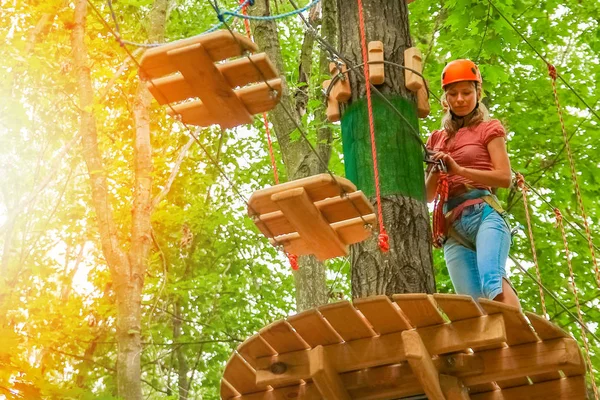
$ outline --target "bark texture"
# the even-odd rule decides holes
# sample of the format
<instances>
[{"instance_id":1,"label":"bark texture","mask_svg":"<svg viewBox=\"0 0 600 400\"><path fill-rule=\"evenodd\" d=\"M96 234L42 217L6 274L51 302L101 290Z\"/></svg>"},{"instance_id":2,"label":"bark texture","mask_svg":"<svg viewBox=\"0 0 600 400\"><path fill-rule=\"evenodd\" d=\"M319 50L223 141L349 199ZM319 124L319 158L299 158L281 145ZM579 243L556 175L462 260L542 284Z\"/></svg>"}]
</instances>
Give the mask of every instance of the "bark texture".
<instances>
[{"instance_id":1,"label":"bark texture","mask_svg":"<svg viewBox=\"0 0 600 400\"><path fill-rule=\"evenodd\" d=\"M135 178L130 245L127 251L124 244L119 241L109 196L108 180L99 149L95 119L92 111L94 102L92 84L85 40L85 21L87 13L87 0L77 0L75 7L75 21L72 37L73 55L78 84L80 108L80 130L82 138L83 152L90 179L93 206L95 211L103 253L110 270L116 294L117 310L117 386L118 396L127 400L142 400L140 355L142 351L141 340L141 297L151 241L150 230L150 219L152 207L152 170L149 108L151 97L144 83L140 82L134 102L135 134L134 174ZM150 18L149 37L151 41L161 40L164 29L168 0L156 0L152 9Z\"/></svg>"},{"instance_id":2,"label":"bark texture","mask_svg":"<svg viewBox=\"0 0 600 400\"><path fill-rule=\"evenodd\" d=\"M320 161L304 139L292 140L290 135L297 129L296 125L301 125L301 115L305 112L307 92L301 89L296 92L297 98L291 94L288 82L285 81L283 61L276 22L271 21L254 22L252 28L254 39L261 51L264 51L275 65L284 81L281 102L269 115L279 144L289 180L294 180L325 172L326 168ZM325 266L312 257L299 257L299 270L294 272L296 293L297 310L301 311L328 303ZM299 67L301 83L311 84L310 66L314 50L314 37L307 32L304 39ZM335 25L333 17L336 9L335 0L322 0L323 12L323 33L330 41L335 41ZM326 164L329 159L332 131L326 127L317 132L318 144L318 153ZM254 6L249 10L252 15L271 15L270 0L256 0ZM321 56L319 69L327 73L327 59ZM313 9L310 20L316 25L319 21ZM324 120L324 113L315 116Z\"/></svg>"},{"instance_id":3,"label":"bark texture","mask_svg":"<svg viewBox=\"0 0 600 400\"><path fill-rule=\"evenodd\" d=\"M428 210L422 197L424 181L419 146L409 140L394 139L394 128L396 135L408 135L410 127L386 105L379 102L375 111L380 117L383 112L389 122L376 124L375 129L379 167L381 175L383 220L390 239L390 252L384 253L380 252L376 236L352 247L352 296L356 298L372 295L417 292L435 292L435 284L432 261ZM405 1L363 0L366 35L366 42L378 40L384 43L384 60L404 65L404 50L411 46L407 9ZM365 158L372 165L371 154L365 149L370 149L370 135L366 124L363 120L367 118L365 103L366 90L362 68L350 74L352 93L351 102L362 108L353 107L354 111L342 116L343 139L353 138L352 148L344 143L345 162L360 166L352 174L358 188L369 194L374 194L373 167L366 168ZM357 1L337 0L339 12L339 40L341 54L355 65L363 63ZM396 104L408 102L409 106L400 110L410 123L417 127L414 104L415 96L405 88L403 70L397 67L385 65L385 83L376 87ZM405 161L397 160L389 163L400 154ZM376 207L376 199L372 196L371 201ZM347 117L352 119L352 123L343 120ZM386 174L382 167L388 170Z\"/></svg>"}]
</instances>

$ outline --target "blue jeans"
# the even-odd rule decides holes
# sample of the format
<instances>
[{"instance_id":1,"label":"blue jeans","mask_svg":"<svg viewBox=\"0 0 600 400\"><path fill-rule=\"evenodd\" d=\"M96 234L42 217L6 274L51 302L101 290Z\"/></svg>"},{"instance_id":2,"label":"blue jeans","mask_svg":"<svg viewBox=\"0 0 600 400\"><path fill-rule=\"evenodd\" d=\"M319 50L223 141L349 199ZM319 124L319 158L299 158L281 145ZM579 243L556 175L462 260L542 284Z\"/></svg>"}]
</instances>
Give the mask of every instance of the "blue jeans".
<instances>
[{"instance_id":1,"label":"blue jeans","mask_svg":"<svg viewBox=\"0 0 600 400\"><path fill-rule=\"evenodd\" d=\"M511 233L503 218L486 203L479 203L465 208L460 218L453 222L454 229L477 250L475 251L465 247L450 236L444 245L444 253L447 267L456 292L460 294L471 295L475 300L481 297L492 299L502 293L502 279L506 277L505 266L511 243Z\"/></svg>"}]
</instances>

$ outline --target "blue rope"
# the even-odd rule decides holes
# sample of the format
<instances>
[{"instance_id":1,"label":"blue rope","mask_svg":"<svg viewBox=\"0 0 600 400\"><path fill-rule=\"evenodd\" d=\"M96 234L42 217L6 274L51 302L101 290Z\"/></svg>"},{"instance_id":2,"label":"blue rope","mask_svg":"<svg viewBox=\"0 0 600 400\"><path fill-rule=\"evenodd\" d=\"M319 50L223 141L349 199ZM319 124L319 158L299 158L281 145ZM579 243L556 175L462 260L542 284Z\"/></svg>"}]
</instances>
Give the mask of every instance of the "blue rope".
<instances>
[{"instance_id":1,"label":"blue rope","mask_svg":"<svg viewBox=\"0 0 600 400\"><path fill-rule=\"evenodd\" d=\"M302 8L294 10L289 12L276 15L268 16L253 16L241 14L240 15L239 10L233 12L229 11L225 11L221 14L227 16L232 16L245 19L252 20L260 20L264 21L280 19L289 17L303 12L311 8L317 4L321 0L313 0L311 3Z\"/></svg>"}]
</instances>

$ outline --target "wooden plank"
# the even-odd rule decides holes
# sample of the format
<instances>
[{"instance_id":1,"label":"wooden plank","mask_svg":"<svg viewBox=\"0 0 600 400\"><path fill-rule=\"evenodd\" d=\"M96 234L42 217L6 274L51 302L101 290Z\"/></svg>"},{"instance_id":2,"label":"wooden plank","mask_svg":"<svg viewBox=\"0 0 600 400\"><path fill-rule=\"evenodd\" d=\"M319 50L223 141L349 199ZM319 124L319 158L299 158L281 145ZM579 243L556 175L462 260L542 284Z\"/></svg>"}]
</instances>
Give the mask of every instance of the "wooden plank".
<instances>
[{"instance_id":1,"label":"wooden plank","mask_svg":"<svg viewBox=\"0 0 600 400\"><path fill-rule=\"evenodd\" d=\"M142 57L140 62L141 66L140 73L145 78L155 78L176 72L178 70L176 66L171 63L166 52L179 48L201 43L206 50L210 58L214 62L241 55L244 49L253 53L259 49L251 40L240 34L234 32L235 38L233 38L230 32L223 30L177 41L147 50ZM239 48L241 43L243 49Z\"/></svg>"},{"instance_id":2,"label":"wooden plank","mask_svg":"<svg viewBox=\"0 0 600 400\"><path fill-rule=\"evenodd\" d=\"M254 114L265 112L271 110L279 101L280 95L273 97L270 89L268 85L264 83L250 86L235 90L235 93L248 111L249 113ZM209 126L215 124L220 123L216 116L212 115L201 100L197 100L170 106L167 110L170 116L179 115L181 120L188 124L200 126ZM277 90L281 94L281 79L269 80L269 85Z\"/></svg>"},{"instance_id":3,"label":"wooden plank","mask_svg":"<svg viewBox=\"0 0 600 400\"><path fill-rule=\"evenodd\" d=\"M196 95L202 100L202 104L207 108L208 112L218 120L222 128L229 128L252 122L252 116L218 70L207 52L201 44L196 44L172 50L167 52L170 62L176 65Z\"/></svg>"},{"instance_id":4,"label":"wooden plank","mask_svg":"<svg viewBox=\"0 0 600 400\"><path fill-rule=\"evenodd\" d=\"M256 368L256 359L262 357L276 355L277 353L259 334L255 334L242 343L238 348L237 351L244 359L247 362L254 368Z\"/></svg>"},{"instance_id":5,"label":"wooden plank","mask_svg":"<svg viewBox=\"0 0 600 400\"><path fill-rule=\"evenodd\" d=\"M327 259L348 254L348 247L339 238L335 232L314 205L304 188L296 188L274 194L270 197L278 206L293 226L300 236L309 246L316 257L322 261Z\"/></svg>"},{"instance_id":6,"label":"wooden plank","mask_svg":"<svg viewBox=\"0 0 600 400\"><path fill-rule=\"evenodd\" d=\"M396 332L370 338L360 339L323 347L337 372L345 372L383 365L399 363L406 360L401 332ZM426 328L417 329L427 349L430 354L445 354L454 350L458 347L471 347L475 344L489 339L486 335L494 336L498 334L498 328L493 326L502 326L499 316L481 318L486 322L477 326L482 331L473 331L474 324L469 325L466 320L451 324L463 324L455 329L448 324ZM264 384L277 385L309 378L308 363L308 356L306 351L297 351L270 357L261 358L257 360L257 379ZM473 357L463 354L457 354L450 356L440 356L440 361L446 369L453 368L472 372L478 368L473 366ZM285 373L276 374L271 371L271 366L276 363L281 363L287 366ZM468 368L462 369L462 360L469 360ZM437 340L438 337L444 337L448 340ZM475 339L475 343L470 342L470 336ZM502 336L494 340L503 340Z\"/></svg>"},{"instance_id":7,"label":"wooden plank","mask_svg":"<svg viewBox=\"0 0 600 400\"><path fill-rule=\"evenodd\" d=\"M372 337L376 335L367 322L348 301L343 301L319 307L320 313L328 320L331 325L345 341L348 341Z\"/></svg>"},{"instance_id":8,"label":"wooden plank","mask_svg":"<svg viewBox=\"0 0 600 400\"><path fill-rule=\"evenodd\" d=\"M448 400L468 400L470 399L467 387L465 387L463 383L455 377L450 375L440 374L439 378L442 391Z\"/></svg>"},{"instance_id":9,"label":"wooden plank","mask_svg":"<svg viewBox=\"0 0 600 400\"><path fill-rule=\"evenodd\" d=\"M418 332L425 344L427 349L432 349L431 354L436 355L464 351L470 348L475 348L492 345L498 345L506 341L506 334L502 315L494 315L490 316L485 316L449 323L420 328Z\"/></svg>"},{"instance_id":10,"label":"wooden plank","mask_svg":"<svg viewBox=\"0 0 600 400\"><path fill-rule=\"evenodd\" d=\"M495 382L488 382L488 383L476 385L470 385L468 386L468 390L471 395L479 393L489 392L491 391L498 390L499 388Z\"/></svg>"},{"instance_id":11,"label":"wooden plank","mask_svg":"<svg viewBox=\"0 0 600 400\"><path fill-rule=\"evenodd\" d=\"M373 214L373 207L364 194L360 190L343 197L338 196L314 202L315 206L329 223L333 223L368 215ZM261 215L255 218L255 222L263 234L268 237L280 235L294 232L294 228L280 210Z\"/></svg>"},{"instance_id":12,"label":"wooden plank","mask_svg":"<svg viewBox=\"0 0 600 400\"><path fill-rule=\"evenodd\" d=\"M465 295L443 294L434 294L433 297L437 304L448 317L452 321L456 321L478 317L484 315L481 309L473 299L471 296Z\"/></svg>"},{"instance_id":13,"label":"wooden plank","mask_svg":"<svg viewBox=\"0 0 600 400\"><path fill-rule=\"evenodd\" d=\"M365 222L368 224L376 225L376 217L374 213L360 218L361 217L346 221L337 222L330 225L341 241L347 245L359 242L366 239L372 235L373 231L369 227L365 227ZM283 246L287 252L300 256L303 255L313 254L314 250L308 242L296 232L278 236L269 240L273 246Z\"/></svg>"},{"instance_id":14,"label":"wooden plank","mask_svg":"<svg viewBox=\"0 0 600 400\"><path fill-rule=\"evenodd\" d=\"M311 381L303 384L279 388L263 392L245 395L236 398L233 400L324 400L316 386Z\"/></svg>"},{"instance_id":15,"label":"wooden plank","mask_svg":"<svg viewBox=\"0 0 600 400\"><path fill-rule=\"evenodd\" d=\"M530 326L524 316L519 309L502 303L487 299L480 299L479 301L484 310L489 314L493 314L500 313L504 316L504 320L506 328L507 338L507 343L511 346L520 344L536 342L539 338Z\"/></svg>"},{"instance_id":16,"label":"wooden plank","mask_svg":"<svg viewBox=\"0 0 600 400\"><path fill-rule=\"evenodd\" d=\"M237 396L240 396L240 393L236 391L230 383L225 379L224 378L221 380L220 393L221 399L226 400L230 399Z\"/></svg>"},{"instance_id":17,"label":"wooden plank","mask_svg":"<svg viewBox=\"0 0 600 400\"><path fill-rule=\"evenodd\" d=\"M472 400L544 400L550 399L555 400L581 400L587 397L584 377L572 377L553 381L507 389L473 395L471 397Z\"/></svg>"},{"instance_id":18,"label":"wooden plank","mask_svg":"<svg viewBox=\"0 0 600 400\"><path fill-rule=\"evenodd\" d=\"M340 375L343 383L353 399L358 400L381 400L396 399L423 394L424 392L421 386L408 363L389 366L373 368L359 371L351 372Z\"/></svg>"},{"instance_id":19,"label":"wooden plank","mask_svg":"<svg viewBox=\"0 0 600 400\"><path fill-rule=\"evenodd\" d=\"M263 328L259 332L260 336L277 352L282 353L304 350L311 347L296 333L288 322L281 320L282 321L277 321Z\"/></svg>"},{"instance_id":20,"label":"wooden plank","mask_svg":"<svg viewBox=\"0 0 600 400\"><path fill-rule=\"evenodd\" d=\"M333 197L339 197L341 192L350 193L356 191L356 186L347 179L335 176L335 181L329 174L324 173L288 182L260 190L253 193L248 200L249 206L249 216L258 215L280 210L276 204L271 200L271 196L275 193L300 187L304 187L310 199L314 202Z\"/></svg>"},{"instance_id":21,"label":"wooden plank","mask_svg":"<svg viewBox=\"0 0 600 400\"><path fill-rule=\"evenodd\" d=\"M327 345L341 343L343 340L316 309L310 309L306 311L288 318L288 321L296 331L310 347L315 347L319 345Z\"/></svg>"},{"instance_id":22,"label":"wooden plank","mask_svg":"<svg viewBox=\"0 0 600 400\"><path fill-rule=\"evenodd\" d=\"M538 336L541 340L547 340L559 338L564 337L570 337L570 335L562 329L555 324L536 314L530 312L526 312L526 315Z\"/></svg>"},{"instance_id":23,"label":"wooden plank","mask_svg":"<svg viewBox=\"0 0 600 400\"><path fill-rule=\"evenodd\" d=\"M406 330L401 333L404 343L406 356L413 371L428 398L432 400L447 400L441 389L438 372L432 361L431 357L416 330Z\"/></svg>"},{"instance_id":24,"label":"wooden plank","mask_svg":"<svg viewBox=\"0 0 600 400\"><path fill-rule=\"evenodd\" d=\"M245 394L259 392L267 389L267 385L257 384L256 377L256 371L248 364L244 360L236 351L232 356L227 363L224 371L223 378L225 380L230 384L232 390L241 394Z\"/></svg>"},{"instance_id":25,"label":"wooden plank","mask_svg":"<svg viewBox=\"0 0 600 400\"><path fill-rule=\"evenodd\" d=\"M541 342L526 344L479 352L475 355L481 358L485 369L481 374L470 376L464 376L456 375L468 386L495 381L501 381L555 371L563 369L585 371L585 365L580 355L577 343L571 339L564 338Z\"/></svg>"},{"instance_id":26,"label":"wooden plank","mask_svg":"<svg viewBox=\"0 0 600 400\"><path fill-rule=\"evenodd\" d=\"M256 82L261 82L264 78L268 80L273 79L277 77L277 72L265 53L251 55L249 59L246 57L228 62L215 65L217 69L222 75L227 83L231 88L242 87L248 84ZM153 79L147 86L160 105L178 102L195 97L198 97L180 72L175 74Z\"/></svg>"},{"instance_id":27,"label":"wooden plank","mask_svg":"<svg viewBox=\"0 0 600 400\"><path fill-rule=\"evenodd\" d=\"M322 395L324 399L341 400L350 400L350 397L341 380L337 372L332 367L328 359L327 358L322 346L318 346L310 351L309 359L310 369L310 376Z\"/></svg>"},{"instance_id":28,"label":"wooden plank","mask_svg":"<svg viewBox=\"0 0 600 400\"><path fill-rule=\"evenodd\" d=\"M354 307L358 309L365 316L372 326L375 332L381 335L411 329L412 327L405 316L395 304L391 302L388 296L382 295L364 298L354 299Z\"/></svg>"},{"instance_id":29,"label":"wooden plank","mask_svg":"<svg viewBox=\"0 0 600 400\"><path fill-rule=\"evenodd\" d=\"M422 327L446 323L444 319L441 314L440 314L432 297L426 294L397 294L393 296L393 300L399 305L403 312L408 318L412 325L419 328Z\"/></svg>"}]
</instances>

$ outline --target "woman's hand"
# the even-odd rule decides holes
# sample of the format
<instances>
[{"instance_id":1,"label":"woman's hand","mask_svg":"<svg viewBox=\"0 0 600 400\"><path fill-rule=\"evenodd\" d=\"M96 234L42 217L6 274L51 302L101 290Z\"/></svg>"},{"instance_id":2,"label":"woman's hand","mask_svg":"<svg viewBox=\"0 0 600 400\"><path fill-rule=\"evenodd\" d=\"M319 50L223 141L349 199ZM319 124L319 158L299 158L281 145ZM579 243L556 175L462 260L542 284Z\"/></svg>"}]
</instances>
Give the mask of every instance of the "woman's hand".
<instances>
[{"instance_id":1,"label":"woman's hand","mask_svg":"<svg viewBox=\"0 0 600 400\"><path fill-rule=\"evenodd\" d=\"M461 175L462 167L456 163L456 162L449 154L442 152L436 152L432 158L436 161L441 160L445 163L448 173L451 174Z\"/></svg>"}]
</instances>

